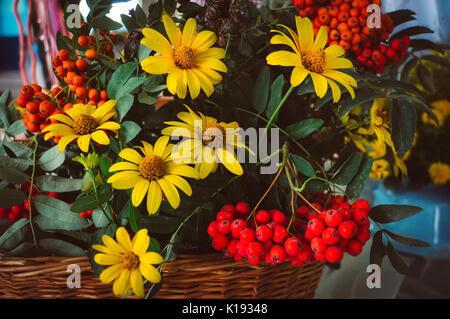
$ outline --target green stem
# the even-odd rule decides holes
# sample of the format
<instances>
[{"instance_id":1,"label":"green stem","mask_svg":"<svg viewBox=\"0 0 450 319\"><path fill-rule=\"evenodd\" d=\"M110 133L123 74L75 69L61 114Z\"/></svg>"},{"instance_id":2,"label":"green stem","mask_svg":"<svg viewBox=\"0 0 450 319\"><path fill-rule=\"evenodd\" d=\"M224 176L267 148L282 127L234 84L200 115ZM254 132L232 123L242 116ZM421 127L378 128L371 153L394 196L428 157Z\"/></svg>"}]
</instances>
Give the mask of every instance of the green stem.
<instances>
[{"instance_id":1,"label":"green stem","mask_svg":"<svg viewBox=\"0 0 450 319\"><path fill-rule=\"evenodd\" d=\"M29 221L34 244L36 248L38 246L32 220L32 204L31 202L32 198L32 194L34 183L35 174L36 168L36 155L38 147L38 141L36 137L34 134L33 139L35 145L33 153L33 164L32 171L31 180L28 199L29 207Z\"/></svg>"},{"instance_id":2,"label":"green stem","mask_svg":"<svg viewBox=\"0 0 450 319\"><path fill-rule=\"evenodd\" d=\"M295 87L291 86L282 99L274 112L268 122L265 129L265 132L269 129L272 123L275 119L275 118L293 91L294 91Z\"/></svg>"},{"instance_id":3,"label":"green stem","mask_svg":"<svg viewBox=\"0 0 450 319\"><path fill-rule=\"evenodd\" d=\"M344 190L343 189L339 187L327 180L316 176L312 177L311 177L306 180L301 187L302 188L295 188L295 190L299 192L303 192L305 190L307 183L308 183L313 180L319 180L324 182L328 184L330 187L334 187L344 194L346 194Z\"/></svg>"},{"instance_id":4,"label":"green stem","mask_svg":"<svg viewBox=\"0 0 450 319\"><path fill-rule=\"evenodd\" d=\"M96 186L95 176L92 169L90 169L89 168L88 173L91 179L93 186L96 199L98 205L102 211L111 221L112 222L114 222L114 220L111 209L110 208L110 213L108 214L105 209L104 209L102 204L100 204L100 200L98 195L97 184ZM109 208L109 203L108 206Z\"/></svg>"}]
</instances>

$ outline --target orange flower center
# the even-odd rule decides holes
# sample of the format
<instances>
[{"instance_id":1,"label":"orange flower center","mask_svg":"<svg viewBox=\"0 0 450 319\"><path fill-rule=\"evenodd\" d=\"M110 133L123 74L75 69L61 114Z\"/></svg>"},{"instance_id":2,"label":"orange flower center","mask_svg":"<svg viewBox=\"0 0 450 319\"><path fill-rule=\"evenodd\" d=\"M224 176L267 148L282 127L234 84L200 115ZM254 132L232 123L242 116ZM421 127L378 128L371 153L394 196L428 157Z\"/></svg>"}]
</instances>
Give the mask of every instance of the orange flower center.
<instances>
[{"instance_id":1,"label":"orange flower center","mask_svg":"<svg viewBox=\"0 0 450 319\"><path fill-rule=\"evenodd\" d=\"M73 127L73 131L78 135L85 135L90 134L94 132L98 126L97 120L93 117L89 115L80 115L74 122Z\"/></svg>"},{"instance_id":2,"label":"orange flower center","mask_svg":"<svg viewBox=\"0 0 450 319\"><path fill-rule=\"evenodd\" d=\"M167 170L166 166L163 160L159 156L153 155L151 155L144 158L139 165L139 170L142 176L147 179L155 181L159 179L165 175Z\"/></svg>"},{"instance_id":3,"label":"orange flower center","mask_svg":"<svg viewBox=\"0 0 450 319\"><path fill-rule=\"evenodd\" d=\"M306 69L311 72L318 73L323 73L325 68L326 56L325 52L321 50L317 51L308 51L301 54L302 63L305 68Z\"/></svg>"},{"instance_id":4,"label":"orange flower center","mask_svg":"<svg viewBox=\"0 0 450 319\"><path fill-rule=\"evenodd\" d=\"M123 268L128 270L132 270L136 268L139 264L139 257L133 253L132 252L128 252L128 253L122 256L122 260L121 260Z\"/></svg>"},{"instance_id":5,"label":"orange flower center","mask_svg":"<svg viewBox=\"0 0 450 319\"><path fill-rule=\"evenodd\" d=\"M207 145L216 147L220 147L223 146L223 142L225 139L226 130L220 125L216 123L210 123L212 124L207 124L204 128L202 134L203 145Z\"/></svg>"},{"instance_id":6,"label":"orange flower center","mask_svg":"<svg viewBox=\"0 0 450 319\"><path fill-rule=\"evenodd\" d=\"M191 48L184 46L183 47L175 49L173 53L173 57L175 65L179 68L184 69L189 69L193 67L194 65L194 52Z\"/></svg>"}]
</instances>

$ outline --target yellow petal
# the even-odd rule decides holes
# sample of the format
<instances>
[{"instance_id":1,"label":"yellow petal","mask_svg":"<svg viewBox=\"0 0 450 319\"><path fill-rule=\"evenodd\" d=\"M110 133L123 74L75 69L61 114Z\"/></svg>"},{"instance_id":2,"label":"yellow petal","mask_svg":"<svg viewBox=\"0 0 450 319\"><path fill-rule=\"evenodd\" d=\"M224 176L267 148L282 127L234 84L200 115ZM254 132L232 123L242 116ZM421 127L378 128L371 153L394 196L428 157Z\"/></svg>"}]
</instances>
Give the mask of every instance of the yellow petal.
<instances>
[{"instance_id":1,"label":"yellow petal","mask_svg":"<svg viewBox=\"0 0 450 319\"><path fill-rule=\"evenodd\" d=\"M142 69L148 73L151 74L166 74L173 71L175 68L175 66L173 62L170 57L166 56L152 56L145 58L141 63Z\"/></svg>"},{"instance_id":2,"label":"yellow petal","mask_svg":"<svg viewBox=\"0 0 450 319\"><path fill-rule=\"evenodd\" d=\"M132 243L133 248L133 252L138 256L143 256L146 252L150 243L150 238L148 235L148 230L144 228L144 229L139 230L134 237Z\"/></svg>"},{"instance_id":3,"label":"yellow petal","mask_svg":"<svg viewBox=\"0 0 450 319\"><path fill-rule=\"evenodd\" d=\"M102 240L105 246L109 249L118 253L126 253L126 252L123 247L120 246L114 239L107 235L103 235L102 238Z\"/></svg>"},{"instance_id":4,"label":"yellow petal","mask_svg":"<svg viewBox=\"0 0 450 319\"><path fill-rule=\"evenodd\" d=\"M200 83L195 73L190 70L186 70L187 80L188 85L190 94L192 99L193 99L197 98L200 92Z\"/></svg>"},{"instance_id":5,"label":"yellow petal","mask_svg":"<svg viewBox=\"0 0 450 319\"><path fill-rule=\"evenodd\" d=\"M184 69L179 71L179 75L177 77L177 96L182 99L183 99L186 97L187 91L187 83L186 70Z\"/></svg>"},{"instance_id":6,"label":"yellow petal","mask_svg":"<svg viewBox=\"0 0 450 319\"><path fill-rule=\"evenodd\" d=\"M154 154L153 147L152 145L147 142L143 141L142 142L142 146L143 144L144 151L143 151L146 156L149 156Z\"/></svg>"},{"instance_id":7,"label":"yellow petal","mask_svg":"<svg viewBox=\"0 0 450 319\"><path fill-rule=\"evenodd\" d=\"M145 179L141 179L134 187L132 193L132 202L133 206L138 207L141 203L147 193L149 185L149 180Z\"/></svg>"},{"instance_id":8,"label":"yellow petal","mask_svg":"<svg viewBox=\"0 0 450 319\"><path fill-rule=\"evenodd\" d=\"M161 275L156 268L151 265L143 263L140 263L139 265L139 269L144 278L153 283L159 283L161 280Z\"/></svg>"},{"instance_id":9,"label":"yellow petal","mask_svg":"<svg viewBox=\"0 0 450 319\"><path fill-rule=\"evenodd\" d=\"M295 67L292 72L290 80L292 86L296 87L303 83L303 82L309 73L305 68L298 66L300 67Z\"/></svg>"},{"instance_id":10,"label":"yellow petal","mask_svg":"<svg viewBox=\"0 0 450 319\"><path fill-rule=\"evenodd\" d=\"M169 175L164 176L164 180L165 179L170 183L174 185L183 191L186 195L191 196L192 194L192 190L188 182L183 178L179 176L171 174L167 174Z\"/></svg>"},{"instance_id":11,"label":"yellow petal","mask_svg":"<svg viewBox=\"0 0 450 319\"><path fill-rule=\"evenodd\" d=\"M196 69L205 75L209 78L213 85L216 85L222 82L222 76L217 72L209 68L200 66Z\"/></svg>"},{"instance_id":12,"label":"yellow petal","mask_svg":"<svg viewBox=\"0 0 450 319\"><path fill-rule=\"evenodd\" d=\"M204 74L196 69L191 69L191 70L195 75L199 81L200 86L205 93L208 97L212 95L214 91L214 87L210 79Z\"/></svg>"},{"instance_id":13,"label":"yellow petal","mask_svg":"<svg viewBox=\"0 0 450 319\"><path fill-rule=\"evenodd\" d=\"M288 36L281 32L277 30L271 30L271 32L275 32L278 33L271 38L270 42L271 44L280 45L285 45L289 46L293 49L296 54L299 54L299 52L295 42L291 40Z\"/></svg>"},{"instance_id":14,"label":"yellow petal","mask_svg":"<svg viewBox=\"0 0 450 319\"><path fill-rule=\"evenodd\" d=\"M170 139L170 137L168 136L161 136L163 137L158 138L154 146L154 154L157 156L162 157L163 154L165 150Z\"/></svg>"},{"instance_id":15,"label":"yellow petal","mask_svg":"<svg viewBox=\"0 0 450 319\"><path fill-rule=\"evenodd\" d=\"M213 171L217 163L213 162L207 162L203 161L205 162L200 163L198 167L198 171L199 177L200 179L204 179L210 175Z\"/></svg>"},{"instance_id":16,"label":"yellow petal","mask_svg":"<svg viewBox=\"0 0 450 319\"><path fill-rule=\"evenodd\" d=\"M174 69L173 71L168 74L166 83L168 89L171 94L175 95L177 91L177 87L178 79L179 76L182 76L182 74L181 70L177 69Z\"/></svg>"},{"instance_id":17,"label":"yellow petal","mask_svg":"<svg viewBox=\"0 0 450 319\"><path fill-rule=\"evenodd\" d=\"M155 30L150 28L144 28L142 31L144 37L141 41L142 45L143 44L152 50L157 52L163 55L167 55L169 56L173 53L173 49L169 42L162 34Z\"/></svg>"},{"instance_id":18,"label":"yellow petal","mask_svg":"<svg viewBox=\"0 0 450 319\"><path fill-rule=\"evenodd\" d=\"M112 265L116 264L121 263L121 259L120 256L116 255L109 255L101 253L99 253L94 256L94 260L97 264L102 265Z\"/></svg>"},{"instance_id":19,"label":"yellow petal","mask_svg":"<svg viewBox=\"0 0 450 319\"><path fill-rule=\"evenodd\" d=\"M77 143L79 147L82 152L87 152L89 151L90 135L85 135L78 137L77 142Z\"/></svg>"},{"instance_id":20,"label":"yellow petal","mask_svg":"<svg viewBox=\"0 0 450 319\"><path fill-rule=\"evenodd\" d=\"M140 256L140 262L143 263L147 264L156 265L161 264L164 260L162 256L158 253L154 252L146 252L144 255Z\"/></svg>"},{"instance_id":21,"label":"yellow petal","mask_svg":"<svg viewBox=\"0 0 450 319\"><path fill-rule=\"evenodd\" d=\"M135 170L135 171L139 170L139 168L136 164L128 162L120 162L114 164L110 167L109 172L113 172L125 170Z\"/></svg>"},{"instance_id":22,"label":"yellow petal","mask_svg":"<svg viewBox=\"0 0 450 319\"><path fill-rule=\"evenodd\" d=\"M201 67L208 68L222 72L227 72L227 68L225 64L220 60L215 58L205 58L203 59L198 59L197 64Z\"/></svg>"},{"instance_id":23,"label":"yellow petal","mask_svg":"<svg viewBox=\"0 0 450 319\"><path fill-rule=\"evenodd\" d=\"M150 184L148 193L147 198L147 208L149 215L155 214L158 210L161 204L162 198L162 192L160 187L158 183L154 181L151 181Z\"/></svg>"},{"instance_id":24,"label":"yellow petal","mask_svg":"<svg viewBox=\"0 0 450 319\"><path fill-rule=\"evenodd\" d=\"M64 152L65 149L69 143L73 141L73 140L77 138L77 136L75 135L66 135L61 138L58 144L58 148L60 152Z\"/></svg>"},{"instance_id":25,"label":"yellow petal","mask_svg":"<svg viewBox=\"0 0 450 319\"><path fill-rule=\"evenodd\" d=\"M129 233L128 233L124 227L119 227L116 231L116 239L119 245L121 245L124 249L128 251L132 251L132 247Z\"/></svg>"},{"instance_id":26,"label":"yellow petal","mask_svg":"<svg viewBox=\"0 0 450 319\"><path fill-rule=\"evenodd\" d=\"M302 18L298 16L295 17L298 37L299 39L301 51L304 52L308 51L312 48L314 39L314 34L312 22L307 18Z\"/></svg>"},{"instance_id":27,"label":"yellow petal","mask_svg":"<svg viewBox=\"0 0 450 319\"><path fill-rule=\"evenodd\" d=\"M217 38L214 32L210 31L200 31L196 36L191 46L192 50L201 49L206 49L211 47L217 40Z\"/></svg>"},{"instance_id":28,"label":"yellow petal","mask_svg":"<svg viewBox=\"0 0 450 319\"><path fill-rule=\"evenodd\" d=\"M126 160L134 163L139 165L143 158L142 157L137 151L131 148L125 148L127 149L123 149L118 155L120 155L118 156Z\"/></svg>"},{"instance_id":29,"label":"yellow petal","mask_svg":"<svg viewBox=\"0 0 450 319\"><path fill-rule=\"evenodd\" d=\"M224 149L222 150L217 150L217 152L216 153L220 161L228 170L234 174L238 175L242 175L243 174L243 170L241 165L237 160L234 154Z\"/></svg>"},{"instance_id":30,"label":"yellow petal","mask_svg":"<svg viewBox=\"0 0 450 319\"><path fill-rule=\"evenodd\" d=\"M98 127L97 126L97 130L110 130L114 131L115 130L119 130L121 126L120 124L115 122L109 121L110 122L105 122Z\"/></svg>"},{"instance_id":31,"label":"yellow petal","mask_svg":"<svg viewBox=\"0 0 450 319\"><path fill-rule=\"evenodd\" d=\"M118 278L115 281L113 285L113 291L115 295L120 296L126 296L129 292L131 288L130 281L131 271L126 269L123 269L120 274Z\"/></svg>"},{"instance_id":32,"label":"yellow petal","mask_svg":"<svg viewBox=\"0 0 450 319\"><path fill-rule=\"evenodd\" d=\"M144 284L144 282L141 274L138 268L131 270L130 281L130 283L132 288L135 295L142 298L145 297Z\"/></svg>"},{"instance_id":33,"label":"yellow petal","mask_svg":"<svg viewBox=\"0 0 450 319\"><path fill-rule=\"evenodd\" d=\"M83 114L87 114L87 109L85 105L83 104L75 104L72 108L66 111L67 114L74 120L76 120L76 118Z\"/></svg>"},{"instance_id":34,"label":"yellow petal","mask_svg":"<svg viewBox=\"0 0 450 319\"><path fill-rule=\"evenodd\" d=\"M133 188L135 184L139 182L143 178L138 171L123 171L116 173L108 178L107 182L112 184L112 187L116 189L128 189Z\"/></svg>"},{"instance_id":35,"label":"yellow petal","mask_svg":"<svg viewBox=\"0 0 450 319\"><path fill-rule=\"evenodd\" d=\"M267 64L271 65L290 66L296 66L301 65L301 60L300 62L299 56L294 53L287 51L279 50L281 51L276 51L269 54L266 58Z\"/></svg>"},{"instance_id":36,"label":"yellow petal","mask_svg":"<svg viewBox=\"0 0 450 319\"><path fill-rule=\"evenodd\" d=\"M197 58L198 60L209 58L219 59L223 59L225 56L225 51L223 48L213 47L214 48L210 48L202 52L198 53Z\"/></svg>"},{"instance_id":37,"label":"yellow petal","mask_svg":"<svg viewBox=\"0 0 450 319\"><path fill-rule=\"evenodd\" d=\"M328 84L325 77L319 74L312 72L310 74L313 81L314 86L315 90L316 93L319 98L323 98L326 94L328 88Z\"/></svg>"},{"instance_id":38,"label":"yellow petal","mask_svg":"<svg viewBox=\"0 0 450 319\"><path fill-rule=\"evenodd\" d=\"M93 247L92 248L103 253L110 255L119 255L119 252L112 250L112 249L102 245L95 244L91 246Z\"/></svg>"},{"instance_id":39,"label":"yellow petal","mask_svg":"<svg viewBox=\"0 0 450 319\"><path fill-rule=\"evenodd\" d=\"M345 54L345 50L340 46L335 44L328 47L324 50L325 53L327 58L330 59L336 58L341 56Z\"/></svg>"},{"instance_id":40,"label":"yellow petal","mask_svg":"<svg viewBox=\"0 0 450 319\"><path fill-rule=\"evenodd\" d=\"M197 179L198 178L198 174L196 170L193 168L187 165L176 165L178 166L169 167L168 169L168 173L171 174Z\"/></svg>"},{"instance_id":41,"label":"yellow petal","mask_svg":"<svg viewBox=\"0 0 450 319\"><path fill-rule=\"evenodd\" d=\"M178 208L178 207L180 203L180 197L178 192L176 188L167 180L162 178L157 181L160 186L170 205L174 208Z\"/></svg>"},{"instance_id":42,"label":"yellow petal","mask_svg":"<svg viewBox=\"0 0 450 319\"><path fill-rule=\"evenodd\" d=\"M105 132L101 130L97 130L91 134L92 139L99 144L104 145L108 145L110 144L110 140L108 136Z\"/></svg>"},{"instance_id":43,"label":"yellow petal","mask_svg":"<svg viewBox=\"0 0 450 319\"><path fill-rule=\"evenodd\" d=\"M69 117L63 114L55 114L50 116L50 119L54 119L58 121L66 124L72 127L74 123L74 121Z\"/></svg>"},{"instance_id":44,"label":"yellow petal","mask_svg":"<svg viewBox=\"0 0 450 319\"><path fill-rule=\"evenodd\" d=\"M100 281L104 283L109 283L119 277L121 272L123 268L121 263L118 263L107 268L102 271L99 277Z\"/></svg>"},{"instance_id":45,"label":"yellow petal","mask_svg":"<svg viewBox=\"0 0 450 319\"><path fill-rule=\"evenodd\" d=\"M175 24L173 20L166 14L163 14L162 19L165 29L170 41L174 47L176 47L180 45L180 39L181 35L178 28Z\"/></svg>"},{"instance_id":46,"label":"yellow petal","mask_svg":"<svg viewBox=\"0 0 450 319\"><path fill-rule=\"evenodd\" d=\"M193 18L189 18L185 24L185 25L183 29L183 45L188 47L192 47L191 46L196 36L196 32L197 26L196 20Z\"/></svg>"},{"instance_id":47,"label":"yellow petal","mask_svg":"<svg viewBox=\"0 0 450 319\"><path fill-rule=\"evenodd\" d=\"M321 26L316 36L313 47L314 49L321 50L326 46L328 39L328 35L325 27L323 26Z\"/></svg>"},{"instance_id":48,"label":"yellow petal","mask_svg":"<svg viewBox=\"0 0 450 319\"><path fill-rule=\"evenodd\" d=\"M333 102L333 103L337 103L340 100L341 96L341 91L338 85L332 80L327 78L327 81L330 86L331 90L332 90Z\"/></svg>"},{"instance_id":49,"label":"yellow petal","mask_svg":"<svg viewBox=\"0 0 450 319\"><path fill-rule=\"evenodd\" d=\"M332 59L327 59L325 68L328 69L343 69L352 68L353 66L352 62L349 60L345 58L336 58Z\"/></svg>"},{"instance_id":50,"label":"yellow petal","mask_svg":"<svg viewBox=\"0 0 450 319\"><path fill-rule=\"evenodd\" d=\"M114 109L117 102L116 100L109 100L96 109L92 115L99 123L102 123L112 117L109 115Z\"/></svg>"}]
</instances>

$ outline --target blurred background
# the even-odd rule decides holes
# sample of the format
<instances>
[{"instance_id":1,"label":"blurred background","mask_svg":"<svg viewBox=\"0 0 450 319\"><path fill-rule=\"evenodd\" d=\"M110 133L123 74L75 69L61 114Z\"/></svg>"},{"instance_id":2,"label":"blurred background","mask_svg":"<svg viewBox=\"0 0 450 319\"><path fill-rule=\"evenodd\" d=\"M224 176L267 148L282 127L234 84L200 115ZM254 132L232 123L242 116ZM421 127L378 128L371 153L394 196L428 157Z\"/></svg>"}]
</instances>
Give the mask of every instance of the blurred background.
<instances>
[{"instance_id":1,"label":"blurred background","mask_svg":"<svg viewBox=\"0 0 450 319\"><path fill-rule=\"evenodd\" d=\"M415 249L401 245L395 248L400 250L405 260L411 267L409 274L405 276L398 274L392 267L388 259L384 261L381 274L381 289L367 289L366 281L369 274L367 268L369 261L370 249L365 249L362 255L356 258L346 255L338 270L326 267L316 294L316 298L450 298L450 253L449 249L450 237L450 208L448 188L427 187L419 191L386 189L381 182L372 181L366 188L364 197L374 204L392 203L414 205L426 208L425 212L406 221L395 223L389 230L424 240L432 244L432 248L422 249ZM68 34L63 21L63 11L67 4L80 4L81 14L86 15L88 10L85 1L63 0L0 0L0 82L0 92L10 88L13 100L17 97L20 87L25 83L37 83L42 86L49 88L56 84L56 78L52 75L51 57L57 55L56 35L59 30L64 36ZM401 28L405 28L415 25L423 25L433 30L433 34L421 36L438 43L449 43L450 31L449 23L450 11L450 0L383 0L383 13L406 8L416 12L417 21L406 22ZM139 3L146 10L154 0L130 0L115 4L109 17L121 23L120 14L126 14Z\"/></svg>"}]
</instances>

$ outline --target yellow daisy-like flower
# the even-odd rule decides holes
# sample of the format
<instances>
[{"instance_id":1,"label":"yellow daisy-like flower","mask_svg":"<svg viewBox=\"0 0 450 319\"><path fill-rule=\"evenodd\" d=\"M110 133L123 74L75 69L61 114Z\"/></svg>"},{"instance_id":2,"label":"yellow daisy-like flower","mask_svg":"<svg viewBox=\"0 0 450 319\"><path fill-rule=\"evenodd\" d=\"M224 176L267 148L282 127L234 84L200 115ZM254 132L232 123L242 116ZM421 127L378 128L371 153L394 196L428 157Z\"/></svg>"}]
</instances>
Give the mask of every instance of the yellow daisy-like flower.
<instances>
[{"instance_id":1,"label":"yellow daisy-like flower","mask_svg":"<svg viewBox=\"0 0 450 319\"><path fill-rule=\"evenodd\" d=\"M161 133L168 136L182 136L187 139L179 144L176 150L181 153L180 157L189 158L188 162L195 163L195 167L199 173L199 178L204 179L218 168L218 164L221 163L232 173L238 175L243 175L243 170L241 165L237 160L235 152L235 148L247 148L243 142L241 136L237 133L240 128L237 122L226 123L224 122L219 122L214 118L206 116L199 112L199 116L187 106L188 112L180 112L176 116L184 122L172 121L165 122L169 127L163 129Z\"/></svg>"},{"instance_id":2,"label":"yellow daisy-like flower","mask_svg":"<svg viewBox=\"0 0 450 319\"><path fill-rule=\"evenodd\" d=\"M434 163L429 167L428 171L431 179L434 184L443 185L444 185L450 181L450 166L441 162L436 162L438 163Z\"/></svg>"},{"instance_id":3,"label":"yellow daisy-like flower","mask_svg":"<svg viewBox=\"0 0 450 319\"><path fill-rule=\"evenodd\" d=\"M102 238L104 245L92 245L94 249L101 252L94 255L94 260L97 264L108 267L101 272L99 279L104 283L109 283L114 281L113 288L114 294L118 296L126 296L132 289L136 296L145 297L143 277L151 283L159 283L161 280L161 273L152 265L157 265L163 263L163 257L159 254L155 252L147 252L150 242L147 229L142 229L138 231L132 240L124 227L119 227L116 231L116 240L105 234Z\"/></svg>"},{"instance_id":4,"label":"yellow daisy-like flower","mask_svg":"<svg viewBox=\"0 0 450 319\"><path fill-rule=\"evenodd\" d=\"M98 108L94 105L75 104L71 109L66 111L67 115L61 114L50 115L50 119L54 119L62 123L48 125L42 132L48 132L45 136L45 141L54 136L62 136L58 144L59 152L63 152L68 144L76 140L81 151L88 152L91 138L100 145L109 145L110 139L104 130L110 130L116 133L120 128L120 124L111 120L117 115L115 108L116 100L109 100Z\"/></svg>"},{"instance_id":5,"label":"yellow daisy-like flower","mask_svg":"<svg viewBox=\"0 0 450 319\"><path fill-rule=\"evenodd\" d=\"M94 153L90 153L86 156L83 154L78 155L80 156L75 156L72 160L79 163L83 165L85 169L92 169L98 167L99 162L99 158L98 154Z\"/></svg>"},{"instance_id":6,"label":"yellow daisy-like flower","mask_svg":"<svg viewBox=\"0 0 450 319\"><path fill-rule=\"evenodd\" d=\"M290 80L292 87L300 86L309 74L312 79L317 96L321 98L325 96L329 85L332 91L333 99L335 103L339 101L341 97L341 91L336 82L338 82L348 90L354 99L355 95L353 87L357 87L357 83L355 79L348 74L335 70L340 69L348 69L354 67L351 61L342 57L345 53L344 49L338 45L333 45L325 48L328 38L326 28L322 26L319 30L316 37L314 38L313 26L309 18L295 17L297 33L287 26L281 25L290 35L290 37L284 33L277 30L271 30L271 32L279 33L271 38L270 43L286 45L292 48L293 52L281 50L269 54L266 59L269 65L277 65L294 67Z\"/></svg>"},{"instance_id":7,"label":"yellow daisy-like flower","mask_svg":"<svg viewBox=\"0 0 450 319\"><path fill-rule=\"evenodd\" d=\"M368 155L376 160L377 159L379 159L385 156L387 151L385 143L381 143L377 140L373 142L370 145L372 149L368 154Z\"/></svg>"},{"instance_id":8,"label":"yellow daisy-like flower","mask_svg":"<svg viewBox=\"0 0 450 319\"><path fill-rule=\"evenodd\" d=\"M389 115L385 108L385 98L378 98L374 100L374 101L370 111L370 124L369 128L358 128L358 134L365 135L375 135L379 143L387 144L389 146L393 149L395 149L392 141L389 123L390 120Z\"/></svg>"},{"instance_id":9,"label":"yellow daisy-like flower","mask_svg":"<svg viewBox=\"0 0 450 319\"><path fill-rule=\"evenodd\" d=\"M198 178L198 172L192 167L173 161L171 154L174 144L168 144L170 138L165 136L159 138L156 142L154 146L146 142L142 141L142 145L137 148L143 153L143 157L137 150L130 148L122 149L118 156L126 161L113 164L110 168L109 172L117 172L106 181L112 184L112 188L124 190L132 188L132 204L136 207L140 205L147 194L147 209L149 214L153 214L157 212L161 204L163 192L172 208L177 208L180 203L180 196L177 188L183 191L186 195L191 196L192 190L189 184L185 179L181 177Z\"/></svg>"},{"instance_id":10,"label":"yellow daisy-like flower","mask_svg":"<svg viewBox=\"0 0 450 319\"><path fill-rule=\"evenodd\" d=\"M151 74L168 74L167 81L167 88L173 94L183 99L186 97L188 88L192 99L195 99L200 93L201 88L209 97L214 91L214 85L219 84L222 80L222 76L216 71L223 72L228 72L225 64L221 61L225 56L225 50L217 47L212 47L218 39L213 31L202 31L196 34L197 24L195 19L191 18L187 20L182 32L168 15L164 14L162 19L169 41L159 32L150 28L144 28L142 31L144 37L140 42L160 55L151 56L143 60L141 64L143 70Z\"/></svg>"},{"instance_id":11,"label":"yellow daisy-like flower","mask_svg":"<svg viewBox=\"0 0 450 319\"><path fill-rule=\"evenodd\" d=\"M371 179L377 180L381 180L386 178L389 177L390 173L389 169L390 165L388 161L384 159L380 159L373 162L371 174L369 175Z\"/></svg>"}]
</instances>

